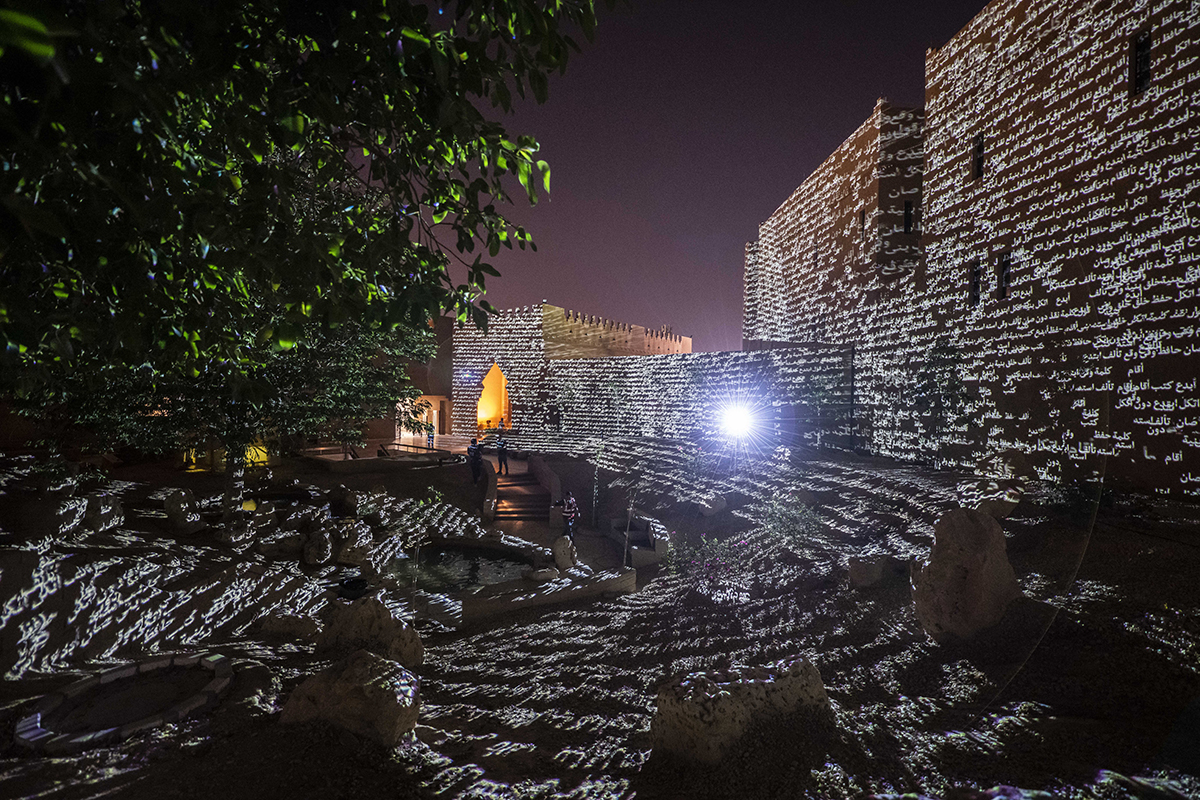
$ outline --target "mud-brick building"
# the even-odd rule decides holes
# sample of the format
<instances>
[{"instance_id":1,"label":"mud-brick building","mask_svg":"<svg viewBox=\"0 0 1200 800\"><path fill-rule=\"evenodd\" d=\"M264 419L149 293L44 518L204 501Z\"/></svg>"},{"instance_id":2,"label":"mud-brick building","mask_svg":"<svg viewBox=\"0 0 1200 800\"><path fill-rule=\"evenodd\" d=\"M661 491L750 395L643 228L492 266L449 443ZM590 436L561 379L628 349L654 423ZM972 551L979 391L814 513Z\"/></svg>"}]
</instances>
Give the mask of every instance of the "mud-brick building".
<instances>
[{"instance_id":1,"label":"mud-brick building","mask_svg":"<svg viewBox=\"0 0 1200 800\"><path fill-rule=\"evenodd\" d=\"M691 353L691 341L666 329L653 330L583 315L555 306L544 304L501 312L490 320L486 334L469 326L456 330L453 356L454 433L465 436L496 427L501 416L523 446L551 448L590 437L611 438L658 437L693 440L714 427L719 407L742 401L757 407L764 426L790 441L816 437L815 426L796 432L797 400L811 387L819 387L827 407L844 407L849 365L846 348L817 345L754 353ZM846 436L834 418L823 431L828 437Z\"/></svg>"},{"instance_id":2,"label":"mud-brick building","mask_svg":"<svg viewBox=\"0 0 1200 800\"><path fill-rule=\"evenodd\" d=\"M1029 454L1044 477L1098 477L1170 494L1200 495L1200 299L1200 4L1162 0L1079 1L994 0L945 46L927 52L925 113L891 108L886 102L762 225L746 256L744 335L747 348L816 342L854 347L856 439L864 450L901 458L964 464L989 451L1014 447ZM907 232L910 212L917 236L915 253ZM921 163L920 176L896 167ZM899 185L885 191L885 176Z\"/></svg>"}]
</instances>

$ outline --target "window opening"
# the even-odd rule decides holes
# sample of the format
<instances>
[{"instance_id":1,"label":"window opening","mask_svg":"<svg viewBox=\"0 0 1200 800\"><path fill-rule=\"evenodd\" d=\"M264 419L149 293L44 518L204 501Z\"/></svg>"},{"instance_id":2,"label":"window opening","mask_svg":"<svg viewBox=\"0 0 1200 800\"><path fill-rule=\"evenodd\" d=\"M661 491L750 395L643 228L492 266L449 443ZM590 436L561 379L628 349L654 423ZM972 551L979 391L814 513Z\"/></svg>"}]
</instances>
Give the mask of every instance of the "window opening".
<instances>
[{"instance_id":1,"label":"window opening","mask_svg":"<svg viewBox=\"0 0 1200 800\"><path fill-rule=\"evenodd\" d=\"M910 201L905 201L904 206L904 231L907 235L913 233L914 229L914 212L913 203Z\"/></svg>"},{"instance_id":2,"label":"window opening","mask_svg":"<svg viewBox=\"0 0 1200 800\"><path fill-rule=\"evenodd\" d=\"M1133 36L1130 42L1129 55L1130 87L1131 94L1141 94L1149 85L1151 78L1151 35L1149 30L1142 30Z\"/></svg>"},{"instance_id":3,"label":"window opening","mask_svg":"<svg viewBox=\"0 0 1200 800\"><path fill-rule=\"evenodd\" d=\"M1000 255L997 263L996 272L997 276L996 295L996 299L1004 299L1008 296L1011 278L1011 252L1005 252Z\"/></svg>"},{"instance_id":4,"label":"window opening","mask_svg":"<svg viewBox=\"0 0 1200 800\"><path fill-rule=\"evenodd\" d=\"M974 139L972 151L972 179L975 180L983 177L985 165L985 146L983 134L977 134Z\"/></svg>"},{"instance_id":5,"label":"window opening","mask_svg":"<svg viewBox=\"0 0 1200 800\"><path fill-rule=\"evenodd\" d=\"M980 262L977 260L972 262L968 265L969 283L969 306L977 306L980 302L982 286L982 268Z\"/></svg>"},{"instance_id":6,"label":"window opening","mask_svg":"<svg viewBox=\"0 0 1200 800\"><path fill-rule=\"evenodd\" d=\"M866 240L866 213L865 208L860 210L860 231L862 239Z\"/></svg>"}]
</instances>

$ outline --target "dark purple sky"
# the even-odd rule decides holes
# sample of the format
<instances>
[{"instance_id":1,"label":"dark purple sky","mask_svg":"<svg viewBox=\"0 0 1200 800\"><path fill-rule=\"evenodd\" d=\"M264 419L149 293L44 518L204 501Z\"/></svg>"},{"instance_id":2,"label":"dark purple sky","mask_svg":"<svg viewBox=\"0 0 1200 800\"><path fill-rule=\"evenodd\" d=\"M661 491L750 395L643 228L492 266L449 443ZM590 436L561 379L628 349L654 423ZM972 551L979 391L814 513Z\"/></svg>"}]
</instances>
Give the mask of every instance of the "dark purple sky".
<instances>
[{"instance_id":1,"label":"dark purple sky","mask_svg":"<svg viewBox=\"0 0 1200 800\"><path fill-rule=\"evenodd\" d=\"M528 103L505 121L510 132L536 135L552 168L552 194L532 208L520 196L509 214L533 233L538 253L504 252L494 262L503 277L490 280L487 298L500 309L546 301L578 311L650 327L669 324L677 334L692 335L694 350L740 350L743 250L761 222L871 113L878 96L900 104L922 104L925 49L943 44L985 6L984 0L922 0L906 3L875 0L632 0L635 7L602 14L594 42L572 58L565 75L552 78L547 104Z\"/></svg>"}]
</instances>

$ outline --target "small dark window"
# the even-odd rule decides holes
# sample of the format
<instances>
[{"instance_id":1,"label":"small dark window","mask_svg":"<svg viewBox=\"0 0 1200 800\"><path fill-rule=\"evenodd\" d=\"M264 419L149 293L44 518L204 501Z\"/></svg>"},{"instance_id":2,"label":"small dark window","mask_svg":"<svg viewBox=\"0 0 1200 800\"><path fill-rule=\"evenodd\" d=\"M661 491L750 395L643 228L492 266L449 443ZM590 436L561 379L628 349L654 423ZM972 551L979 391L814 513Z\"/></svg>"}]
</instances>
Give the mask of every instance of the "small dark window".
<instances>
[{"instance_id":1,"label":"small dark window","mask_svg":"<svg viewBox=\"0 0 1200 800\"><path fill-rule=\"evenodd\" d=\"M1149 30L1141 30L1130 39L1129 60L1130 90L1132 94L1140 94L1148 87L1151 79L1151 35Z\"/></svg>"},{"instance_id":2,"label":"small dark window","mask_svg":"<svg viewBox=\"0 0 1200 800\"><path fill-rule=\"evenodd\" d=\"M972 150L972 179L974 180L982 178L984 174L985 162L985 147L983 134L977 134L974 139Z\"/></svg>"},{"instance_id":3,"label":"small dark window","mask_svg":"<svg viewBox=\"0 0 1200 800\"><path fill-rule=\"evenodd\" d=\"M979 261L973 261L968 265L969 281L969 305L974 306L978 305L981 297L983 270Z\"/></svg>"},{"instance_id":4,"label":"small dark window","mask_svg":"<svg viewBox=\"0 0 1200 800\"><path fill-rule=\"evenodd\" d=\"M904 206L904 231L906 234L910 234L914 232L914 212L913 203L910 201L905 201Z\"/></svg>"},{"instance_id":5,"label":"small dark window","mask_svg":"<svg viewBox=\"0 0 1200 800\"><path fill-rule=\"evenodd\" d=\"M1011 252L1004 252L999 257L996 268L996 299L1004 299L1007 297L1011 280Z\"/></svg>"},{"instance_id":6,"label":"small dark window","mask_svg":"<svg viewBox=\"0 0 1200 800\"><path fill-rule=\"evenodd\" d=\"M865 241L866 237L866 214L865 209L860 209L860 228L861 236Z\"/></svg>"}]
</instances>

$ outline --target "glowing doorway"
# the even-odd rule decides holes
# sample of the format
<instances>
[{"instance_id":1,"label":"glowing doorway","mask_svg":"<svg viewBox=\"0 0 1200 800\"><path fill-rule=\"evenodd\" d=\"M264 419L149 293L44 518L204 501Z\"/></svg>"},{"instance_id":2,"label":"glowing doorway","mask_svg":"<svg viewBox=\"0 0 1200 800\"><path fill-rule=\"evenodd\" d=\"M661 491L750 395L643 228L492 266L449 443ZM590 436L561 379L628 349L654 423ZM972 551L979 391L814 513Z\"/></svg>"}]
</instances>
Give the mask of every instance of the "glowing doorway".
<instances>
[{"instance_id":1,"label":"glowing doorway","mask_svg":"<svg viewBox=\"0 0 1200 800\"><path fill-rule=\"evenodd\" d=\"M502 419L505 427L511 427L511 409L507 385L508 381L498 365L494 364L483 379L482 390L477 407L477 425L482 429L489 429L499 427Z\"/></svg>"}]
</instances>

